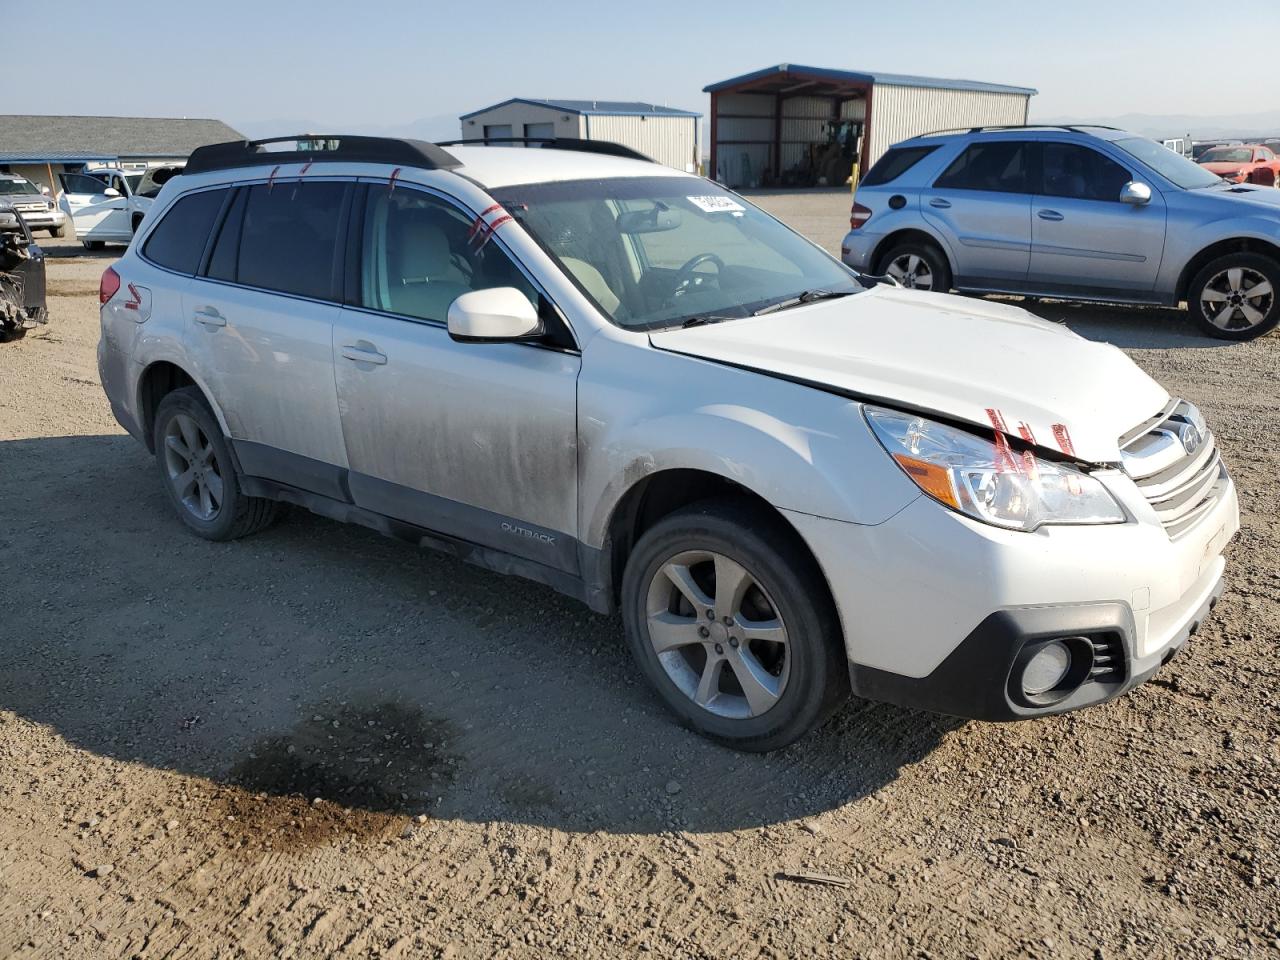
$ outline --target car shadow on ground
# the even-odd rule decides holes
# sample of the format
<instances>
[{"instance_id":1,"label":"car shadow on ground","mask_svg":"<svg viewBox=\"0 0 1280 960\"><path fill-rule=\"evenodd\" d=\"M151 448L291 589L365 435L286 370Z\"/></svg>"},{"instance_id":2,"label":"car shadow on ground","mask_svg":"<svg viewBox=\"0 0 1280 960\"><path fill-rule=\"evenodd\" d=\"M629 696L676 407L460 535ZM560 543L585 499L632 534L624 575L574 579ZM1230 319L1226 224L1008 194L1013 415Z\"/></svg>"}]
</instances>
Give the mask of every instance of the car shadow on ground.
<instances>
[{"instance_id":1,"label":"car shadow on ground","mask_svg":"<svg viewBox=\"0 0 1280 960\"><path fill-rule=\"evenodd\" d=\"M0 571L0 707L47 726L82 750L202 777L288 802L317 797L364 812L417 813L474 821L519 821L578 832L728 831L821 813L871 794L932 750L960 722L868 702L850 704L822 729L794 747L765 756L737 754L678 727L639 677L624 646L619 619L600 616L544 587L470 567L460 561L297 511L255 538L222 545L199 540L181 527L160 489L153 462L138 443L122 435L0 441Z\"/></svg>"},{"instance_id":2,"label":"car shadow on ground","mask_svg":"<svg viewBox=\"0 0 1280 960\"><path fill-rule=\"evenodd\" d=\"M1064 324L1085 338L1127 349L1205 348L1229 349L1236 344L1205 335L1196 327L1187 310L1179 308L1099 304L1050 300L1013 299L992 298L999 302L1013 302L1045 320Z\"/></svg>"}]
</instances>

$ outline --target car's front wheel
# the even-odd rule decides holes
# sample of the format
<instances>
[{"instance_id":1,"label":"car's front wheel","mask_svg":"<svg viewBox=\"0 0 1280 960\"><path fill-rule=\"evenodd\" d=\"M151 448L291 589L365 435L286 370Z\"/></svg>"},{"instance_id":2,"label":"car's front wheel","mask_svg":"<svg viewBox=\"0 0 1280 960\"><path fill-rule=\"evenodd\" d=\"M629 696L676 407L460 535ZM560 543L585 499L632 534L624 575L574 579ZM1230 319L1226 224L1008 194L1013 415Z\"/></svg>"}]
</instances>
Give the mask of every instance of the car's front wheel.
<instances>
[{"instance_id":1,"label":"car's front wheel","mask_svg":"<svg viewBox=\"0 0 1280 960\"><path fill-rule=\"evenodd\" d=\"M50 236L56 238L63 238L66 234L66 227L64 225L52 228L49 231Z\"/></svg>"},{"instance_id":2,"label":"car's front wheel","mask_svg":"<svg viewBox=\"0 0 1280 960\"><path fill-rule=\"evenodd\" d=\"M880 257L876 270L876 274L889 276L902 287L945 293L950 291L952 283L950 268L945 257L938 248L926 242L909 241L895 247Z\"/></svg>"},{"instance_id":3,"label":"car's front wheel","mask_svg":"<svg viewBox=\"0 0 1280 960\"><path fill-rule=\"evenodd\" d=\"M825 721L848 695L848 669L838 621L821 572L794 532L779 519L740 501L706 501L670 514L645 533L629 558L624 575L622 597L627 639L637 663L669 707L688 727L738 749L763 752L788 745Z\"/></svg>"},{"instance_id":4,"label":"car's front wheel","mask_svg":"<svg viewBox=\"0 0 1280 960\"><path fill-rule=\"evenodd\" d=\"M197 389L189 387L171 392L162 399L156 414L153 437L159 474L165 490L184 524L199 536L214 541L233 540L256 532L271 524L278 514L279 504L274 501L246 496L241 489L229 448L216 419Z\"/></svg>"},{"instance_id":5,"label":"car's front wheel","mask_svg":"<svg viewBox=\"0 0 1280 960\"><path fill-rule=\"evenodd\" d=\"M1213 260L1197 273L1188 288L1187 299L1192 317L1204 332L1218 338L1239 341L1250 340L1270 332L1280 323L1280 263L1263 255L1251 253L1231 253Z\"/></svg>"}]
</instances>

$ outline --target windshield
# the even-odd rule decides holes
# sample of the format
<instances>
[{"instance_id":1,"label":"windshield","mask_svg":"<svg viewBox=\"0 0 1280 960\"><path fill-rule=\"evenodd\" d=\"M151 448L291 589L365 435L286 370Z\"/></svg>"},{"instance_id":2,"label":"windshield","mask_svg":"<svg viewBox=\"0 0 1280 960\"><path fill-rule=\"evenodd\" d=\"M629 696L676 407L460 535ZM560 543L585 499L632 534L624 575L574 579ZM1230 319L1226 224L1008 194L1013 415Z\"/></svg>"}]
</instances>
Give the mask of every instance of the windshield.
<instances>
[{"instance_id":1,"label":"windshield","mask_svg":"<svg viewBox=\"0 0 1280 960\"><path fill-rule=\"evenodd\" d=\"M11 180L7 179L0 179L0 194L11 195L38 195L41 193L34 184L24 179Z\"/></svg>"},{"instance_id":2,"label":"windshield","mask_svg":"<svg viewBox=\"0 0 1280 960\"><path fill-rule=\"evenodd\" d=\"M1197 189L1220 183L1221 178L1188 159L1151 140L1136 137L1113 141L1114 145L1139 160L1177 186L1186 189Z\"/></svg>"},{"instance_id":3,"label":"windshield","mask_svg":"<svg viewBox=\"0 0 1280 960\"><path fill-rule=\"evenodd\" d=\"M1206 151L1200 158L1200 163L1226 162L1246 163L1252 161L1252 152L1249 148L1233 147L1219 147Z\"/></svg>"},{"instance_id":4,"label":"windshield","mask_svg":"<svg viewBox=\"0 0 1280 960\"><path fill-rule=\"evenodd\" d=\"M647 177L547 183L503 188L495 196L614 323L629 329L651 329L679 325L696 317L733 320L802 295L854 293L862 289L850 270L770 216L710 181L691 177Z\"/></svg>"}]
</instances>

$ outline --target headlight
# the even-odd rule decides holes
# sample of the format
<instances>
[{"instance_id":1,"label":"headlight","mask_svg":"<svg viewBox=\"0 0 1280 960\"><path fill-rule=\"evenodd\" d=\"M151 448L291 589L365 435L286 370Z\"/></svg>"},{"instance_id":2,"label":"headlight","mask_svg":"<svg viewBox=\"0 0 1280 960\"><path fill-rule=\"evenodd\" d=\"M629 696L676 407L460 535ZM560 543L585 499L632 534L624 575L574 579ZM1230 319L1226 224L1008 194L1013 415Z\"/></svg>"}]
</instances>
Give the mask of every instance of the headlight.
<instances>
[{"instance_id":1,"label":"headlight","mask_svg":"<svg viewBox=\"0 0 1280 960\"><path fill-rule=\"evenodd\" d=\"M1126 516L1102 483L1073 466L1000 449L993 442L967 432L919 416L866 405L865 412L869 425L888 453L923 492L947 506L980 521L1010 529L1032 531L1045 524L1092 524L1124 522Z\"/></svg>"}]
</instances>

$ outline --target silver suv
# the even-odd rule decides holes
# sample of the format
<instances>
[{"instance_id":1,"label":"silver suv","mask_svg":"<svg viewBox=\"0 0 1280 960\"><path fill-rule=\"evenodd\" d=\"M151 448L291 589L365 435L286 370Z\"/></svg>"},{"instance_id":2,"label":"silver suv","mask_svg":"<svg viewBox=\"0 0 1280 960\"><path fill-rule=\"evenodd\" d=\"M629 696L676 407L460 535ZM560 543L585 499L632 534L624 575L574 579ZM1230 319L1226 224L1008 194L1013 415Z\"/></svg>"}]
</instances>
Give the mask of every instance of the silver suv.
<instances>
[{"instance_id":1,"label":"silver suv","mask_svg":"<svg viewBox=\"0 0 1280 960\"><path fill-rule=\"evenodd\" d=\"M857 188L849 232L842 243L843 261L865 273L890 275L904 286L942 291L997 292L1071 299L1175 306L1185 300L1195 321L1209 336L1246 341L1272 330L1280 321L1280 188L1233 184L1153 141L1111 127L1044 127L982 128L917 137L893 146L869 171Z\"/></svg>"},{"instance_id":2,"label":"silver suv","mask_svg":"<svg viewBox=\"0 0 1280 960\"><path fill-rule=\"evenodd\" d=\"M824 720L849 693L963 716L1013 720L1099 704L1142 682L1178 651L1224 589L1224 547L1238 529L1237 495L1209 426L1192 403L1171 396L1120 352L1010 306L859 283L855 272L737 195L609 144L555 141L549 150L349 138L308 139L326 148L272 153L251 142L203 147L163 189L124 257L102 275L100 379L119 422L154 452L158 477L181 520L198 536L227 541L265 528L284 501L544 583L620 617L638 668L686 724L743 749L777 748Z\"/></svg>"}]
</instances>

